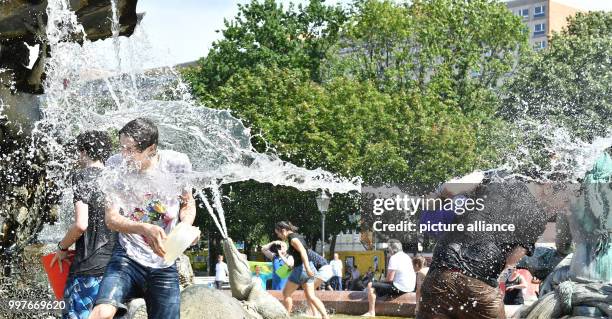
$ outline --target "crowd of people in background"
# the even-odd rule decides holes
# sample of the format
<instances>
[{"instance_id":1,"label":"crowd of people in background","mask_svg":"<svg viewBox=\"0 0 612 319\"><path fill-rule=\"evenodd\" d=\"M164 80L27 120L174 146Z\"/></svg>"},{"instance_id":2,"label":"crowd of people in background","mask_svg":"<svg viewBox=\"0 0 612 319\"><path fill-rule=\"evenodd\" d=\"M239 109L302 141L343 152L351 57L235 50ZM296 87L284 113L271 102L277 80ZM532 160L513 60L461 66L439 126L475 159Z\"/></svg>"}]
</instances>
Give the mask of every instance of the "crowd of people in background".
<instances>
[{"instance_id":1,"label":"crowd of people in background","mask_svg":"<svg viewBox=\"0 0 612 319\"><path fill-rule=\"evenodd\" d=\"M280 240L273 241L261 247L262 253L272 266L273 271L263 274L261 266L257 265L253 268L253 280L261 284L263 289L283 291L284 304L289 312L292 308L292 295L295 290L303 288L308 304L306 315L326 317L325 307L313 292L317 289L335 291L362 291L367 293L368 311L362 316L369 317L377 316L375 310L376 300L380 298L393 299L409 292L416 293L416 313L421 312L422 288L429 270L427 258L419 255L411 256L403 251L401 242L391 239L386 250L386 262L381 268L376 257L372 258L372 263L363 274L351 259L342 260L339 253L334 253L333 258L329 261L308 247L298 233L294 232L298 229L289 222L279 222L275 231ZM523 291L526 287L526 280L511 266L505 277L505 291L504 304L518 305L524 302ZM223 285L219 280L227 280L227 267L223 262L223 257L219 255L217 267L216 284L219 289ZM284 266L289 273L285 277L278 275Z\"/></svg>"},{"instance_id":2,"label":"crowd of people in background","mask_svg":"<svg viewBox=\"0 0 612 319\"><path fill-rule=\"evenodd\" d=\"M338 253L333 253L333 258L329 261L308 247L302 237L296 232L298 228L287 222L278 222L275 228L275 232L280 240L273 241L262 246L261 251L267 260L271 262L272 271L264 274L260 265L255 265L253 269L253 281L259 283L265 289L283 291L283 303L289 312L293 307L292 296L293 292L299 288L303 289L309 306L308 315L327 317L326 309L321 301L313 292L318 289L334 291L367 291L369 306L369 310L364 316L375 316L375 298L396 297L408 292L416 292L418 301L419 289L423 282L428 270L426 259L422 256L411 257L402 250L402 244L396 240L390 240L386 251L388 259L386 269L379 269L377 261L362 275L357 265L352 263L347 265L340 257ZM223 260L223 256L219 255L216 267L215 284L218 289L222 289L224 281L227 281L227 267ZM288 275L282 276L282 268L286 268Z\"/></svg>"},{"instance_id":3,"label":"crowd of people in background","mask_svg":"<svg viewBox=\"0 0 612 319\"><path fill-rule=\"evenodd\" d=\"M338 253L334 253L333 259L329 261L312 249L306 248L308 259L313 265L318 274L314 276L315 289L334 291L365 291L369 283L385 281L387 277L388 271L371 266L362 275L356 264L345 266L346 262L341 260ZM253 266L253 274L254 280L263 280L263 286L268 290L282 290L289 278L282 278L277 273L279 269L286 265L291 269L294 262L293 256L288 255L286 242L276 240L263 246L261 250L267 261L271 262L271 275L262 274L260 266ZM410 260L405 273L414 273L416 288L410 291L414 292L423 281L428 269L425 257L421 256L410 257L402 251ZM223 283L227 283L227 266L223 261L223 255L218 255L218 262L215 267L215 286L221 290Z\"/></svg>"}]
</instances>

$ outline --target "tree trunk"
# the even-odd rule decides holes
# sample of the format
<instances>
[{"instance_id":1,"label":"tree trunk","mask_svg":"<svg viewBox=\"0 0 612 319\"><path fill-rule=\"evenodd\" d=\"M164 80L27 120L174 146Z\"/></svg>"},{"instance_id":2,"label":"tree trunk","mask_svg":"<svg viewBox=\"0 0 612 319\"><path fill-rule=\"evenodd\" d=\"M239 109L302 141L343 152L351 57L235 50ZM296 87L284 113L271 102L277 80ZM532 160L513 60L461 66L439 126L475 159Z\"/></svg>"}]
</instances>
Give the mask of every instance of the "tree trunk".
<instances>
[{"instance_id":1,"label":"tree trunk","mask_svg":"<svg viewBox=\"0 0 612 319\"><path fill-rule=\"evenodd\" d=\"M335 252L335 247L338 235L336 234L337 235L333 235L331 239L329 249L330 247L330 253L329 258L330 260L334 258L333 257Z\"/></svg>"},{"instance_id":2,"label":"tree trunk","mask_svg":"<svg viewBox=\"0 0 612 319\"><path fill-rule=\"evenodd\" d=\"M216 275L215 270L215 266L217 262L217 255L223 255L222 245L221 238L220 234L216 231L209 231L209 252L208 273L210 277Z\"/></svg>"},{"instance_id":3,"label":"tree trunk","mask_svg":"<svg viewBox=\"0 0 612 319\"><path fill-rule=\"evenodd\" d=\"M252 259L250 253L251 255L251 243L247 241L244 241L244 247L243 252L247 257L248 260L250 260Z\"/></svg>"}]
</instances>

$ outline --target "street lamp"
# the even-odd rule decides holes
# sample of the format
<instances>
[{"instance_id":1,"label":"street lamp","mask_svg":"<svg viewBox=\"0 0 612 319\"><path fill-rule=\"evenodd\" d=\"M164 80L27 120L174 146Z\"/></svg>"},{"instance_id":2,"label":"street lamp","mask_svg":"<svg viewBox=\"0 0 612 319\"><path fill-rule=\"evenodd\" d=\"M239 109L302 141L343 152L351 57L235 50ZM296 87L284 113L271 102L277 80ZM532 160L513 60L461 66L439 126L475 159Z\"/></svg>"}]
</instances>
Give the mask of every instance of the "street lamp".
<instances>
[{"instance_id":1,"label":"street lamp","mask_svg":"<svg viewBox=\"0 0 612 319\"><path fill-rule=\"evenodd\" d=\"M325 241L325 215L328 209L331 198L323 189L320 194L316 197L317 206L321 214L322 218L322 222L321 247L321 256L324 256L325 247L324 249Z\"/></svg>"}]
</instances>

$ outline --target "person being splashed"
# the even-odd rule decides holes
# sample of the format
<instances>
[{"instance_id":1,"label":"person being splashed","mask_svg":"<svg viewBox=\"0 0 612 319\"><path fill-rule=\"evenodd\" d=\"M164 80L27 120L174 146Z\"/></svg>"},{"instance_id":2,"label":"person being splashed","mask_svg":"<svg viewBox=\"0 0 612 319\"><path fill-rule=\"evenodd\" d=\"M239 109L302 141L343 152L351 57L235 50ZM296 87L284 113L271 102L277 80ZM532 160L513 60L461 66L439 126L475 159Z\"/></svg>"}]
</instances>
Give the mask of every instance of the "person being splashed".
<instances>
[{"instance_id":1,"label":"person being splashed","mask_svg":"<svg viewBox=\"0 0 612 319\"><path fill-rule=\"evenodd\" d=\"M543 231L547 220L544 202L537 200L534 194L538 194L546 185L539 183L526 183L516 178L486 178L482 174L482 179L468 184L462 183L444 187L439 196L454 196L458 193L448 191L456 187L469 197L485 199L483 210L470 212L457 217L453 222L465 224L485 221L492 224L515 224L516 232L472 232L468 231L447 233L436 243L430 268L421 288L421 297L417 319L444 318L505 318L505 313L500 292L498 288L498 278L502 270L514 265L525 255L531 255L538 237Z\"/></svg>"},{"instance_id":2,"label":"person being splashed","mask_svg":"<svg viewBox=\"0 0 612 319\"><path fill-rule=\"evenodd\" d=\"M115 155L108 160L107 165L113 172L103 183L107 197L106 214L106 224L113 230L119 232L118 241L108 265L90 319L111 318L116 315L120 315L127 310L126 301L135 298L144 297L149 318L170 319L180 317L179 278L175 261L165 261L164 239L179 222L192 225L195 217L196 210L191 188L185 185L183 176L191 171L191 164L186 155L177 152L158 149L158 129L152 121L144 118L138 118L126 124L119 132L121 154Z\"/></svg>"},{"instance_id":3,"label":"person being splashed","mask_svg":"<svg viewBox=\"0 0 612 319\"><path fill-rule=\"evenodd\" d=\"M67 258L68 248L74 243L76 247L76 254L71 266L64 294L66 308L63 314L63 318L87 318L94 305L105 269L113 250L116 240L117 234L109 230L104 222L105 206L105 200L104 195L99 186L98 181L104 170L104 162L111 153L111 140L109 135L102 131L88 131L78 135L76 139L76 146L79 156L79 163L81 168L72 175L73 198L75 213L75 222L70 226L62 239L57 245L58 250L51 263L58 262L60 271L69 271L62 268L62 260Z\"/></svg>"}]
</instances>

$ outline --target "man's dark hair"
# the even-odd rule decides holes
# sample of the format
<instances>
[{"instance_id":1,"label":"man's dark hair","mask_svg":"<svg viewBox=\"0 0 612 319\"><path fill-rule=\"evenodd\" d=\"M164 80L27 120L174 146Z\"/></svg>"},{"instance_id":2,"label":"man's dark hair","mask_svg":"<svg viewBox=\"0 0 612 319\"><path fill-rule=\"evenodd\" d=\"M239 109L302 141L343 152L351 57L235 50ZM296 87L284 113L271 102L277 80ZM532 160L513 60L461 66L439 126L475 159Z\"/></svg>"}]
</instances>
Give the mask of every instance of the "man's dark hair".
<instances>
[{"instance_id":1,"label":"man's dark hair","mask_svg":"<svg viewBox=\"0 0 612 319\"><path fill-rule=\"evenodd\" d=\"M112 148L112 144L111 139L108 133L103 131L88 131L78 135L76 139L76 146L78 151L84 151L89 158L95 161L100 161L104 162L108 159L111 153Z\"/></svg>"},{"instance_id":2,"label":"man's dark hair","mask_svg":"<svg viewBox=\"0 0 612 319\"><path fill-rule=\"evenodd\" d=\"M137 118L127 123L119 132L119 135L125 135L131 137L135 141L137 149L140 151L144 151L149 146L158 144L158 137L159 135L157 126L150 120L146 118Z\"/></svg>"}]
</instances>

